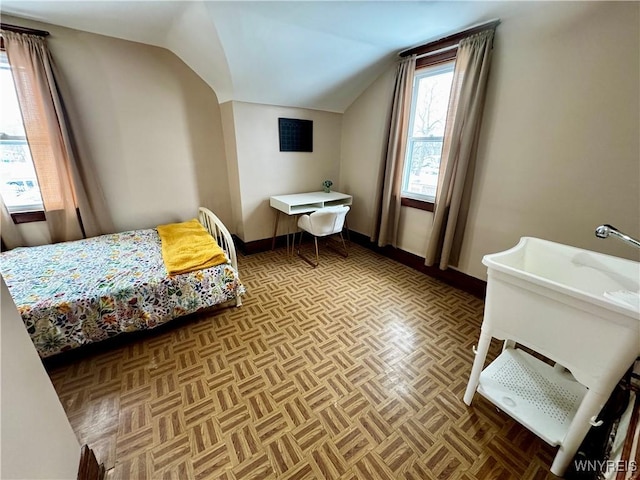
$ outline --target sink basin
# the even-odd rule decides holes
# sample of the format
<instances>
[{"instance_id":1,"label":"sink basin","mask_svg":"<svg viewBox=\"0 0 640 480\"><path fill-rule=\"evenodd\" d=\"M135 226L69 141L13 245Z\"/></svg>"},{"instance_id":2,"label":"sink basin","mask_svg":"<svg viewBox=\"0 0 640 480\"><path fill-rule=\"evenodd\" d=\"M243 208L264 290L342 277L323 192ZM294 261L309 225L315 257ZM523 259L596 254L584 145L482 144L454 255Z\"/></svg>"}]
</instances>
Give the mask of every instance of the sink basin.
<instances>
[{"instance_id":1,"label":"sink basin","mask_svg":"<svg viewBox=\"0 0 640 480\"><path fill-rule=\"evenodd\" d=\"M483 258L483 264L492 269L538 285L631 317L640 321L640 308L637 301L640 296L640 263L625 259L531 237L523 237L516 246L504 252L487 255Z\"/></svg>"},{"instance_id":2,"label":"sink basin","mask_svg":"<svg viewBox=\"0 0 640 480\"><path fill-rule=\"evenodd\" d=\"M550 444L560 446L551 468L552 473L562 476L591 426L597 424L597 416L616 385L640 353L640 312L638 294L640 287L640 263L633 261L531 237L523 237L516 246L506 251L485 256L482 263L488 267L487 291L484 316L477 349L464 400L470 406L476 390ZM492 337L505 341L502 354L484 369L484 364ZM519 348L519 344L543 356L546 361Z\"/></svg>"}]
</instances>

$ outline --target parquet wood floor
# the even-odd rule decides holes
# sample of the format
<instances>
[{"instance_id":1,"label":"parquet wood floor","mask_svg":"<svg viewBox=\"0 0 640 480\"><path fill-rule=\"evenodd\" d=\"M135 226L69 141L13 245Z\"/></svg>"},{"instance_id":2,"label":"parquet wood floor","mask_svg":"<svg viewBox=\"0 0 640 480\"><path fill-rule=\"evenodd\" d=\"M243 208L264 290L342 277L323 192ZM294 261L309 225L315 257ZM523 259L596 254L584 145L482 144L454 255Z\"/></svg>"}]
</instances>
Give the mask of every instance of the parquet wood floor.
<instances>
[{"instance_id":1,"label":"parquet wood floor","mask_svg":"<svg viewBox=\"0 0 640 480\"><path fill-rule=\"evenodd\" d=\"M320 266L314 270L297 257L288 263L283 250L239 257L240 273L248 291L242 308L232 307L187 318L144 336L50 369L50 375L79 441L90 445L108 470L108 479L347 479L462 479L536 480L557 478L548 472L556 451L477 395L471 408L462 401L483 314L483 301L353 244L348 259L322 248ZM491 358L498 353L500 344L492 345Z\"/></svg>"}]
</instances>

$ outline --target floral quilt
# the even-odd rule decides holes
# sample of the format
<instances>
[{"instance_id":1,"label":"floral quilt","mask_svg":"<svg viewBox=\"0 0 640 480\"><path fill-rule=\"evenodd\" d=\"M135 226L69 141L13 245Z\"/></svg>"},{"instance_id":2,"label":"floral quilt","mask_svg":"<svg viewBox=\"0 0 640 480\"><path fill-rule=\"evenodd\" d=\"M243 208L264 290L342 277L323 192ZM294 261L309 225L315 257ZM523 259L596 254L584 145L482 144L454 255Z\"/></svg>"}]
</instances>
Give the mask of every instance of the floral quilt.
<instances>
[{"instance_id":1,"label":"floral quilt","mask_svg":"<svg viewBox=\"0 0 640 480\"><path fill-rule=\"evenodd\" d=\"M162 259L160 238L155 228L100 236L84 240L33 247L18 248L0 254L0 270L40 356L44 357L109 338L121 333L153 328L174 318L192 313L198 310L234 299L245 292L237 273L229 263L180 275L169 276Z\"/></svg>"}]
</instances>

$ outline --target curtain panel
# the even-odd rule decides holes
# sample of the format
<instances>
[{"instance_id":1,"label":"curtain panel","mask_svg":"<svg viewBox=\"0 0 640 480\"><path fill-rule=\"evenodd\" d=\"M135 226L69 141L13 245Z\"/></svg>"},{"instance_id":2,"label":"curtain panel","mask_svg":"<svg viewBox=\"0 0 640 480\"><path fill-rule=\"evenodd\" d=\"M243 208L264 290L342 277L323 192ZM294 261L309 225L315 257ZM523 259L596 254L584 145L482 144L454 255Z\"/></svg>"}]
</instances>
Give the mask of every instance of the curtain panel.
<instances>
[{"instance_id":1,"label":"curtain panel","mask_svg":"<svg viewBox=\"0 0 640 480\"><path fill-rule=\"evenodd\" d=\"M52 242L73 240L88 236L93 236L113 230L107 214L102 192L95 178L85 166L78 163L71 131L56 79L54 64L44 38L35 35L23 34L1 30L5 48L13 76L26 134L43 200L46 219ZM90 196L85 188L85 182L91 187ZM101 222L97 220L96 211L102 216Z\"/></svg>"},{"instance_id":2,"label":"curtain panel","mask_svg":"<svg viewBox=\"0 0 640 480\"><path fill-rule=\"evenodd\" d=\"M425 258L425 265L431 266L439 262L439 269L446 270L450 264L456 265L458 261L469 208L477 145L480 129L492 51L494 29L489 29L466 38L459 43L447 116L439 173L432 229Z\"/></svg>"},{"instance_id":3,"label":"curtain panel","mask_svg":"<svg viewBox=\"0 0 640 480\"><path fill-rule=\"evenodd\" d=\"M401 60L397 68L386 153L382 183L378 190L381 194L377 202L376 224L377 228L370 239L382 247L388 245L397 246L397 240L401 206L402 177L405 158L411 106L416 60L416 54Z\"/></svg>"}]
</instances>

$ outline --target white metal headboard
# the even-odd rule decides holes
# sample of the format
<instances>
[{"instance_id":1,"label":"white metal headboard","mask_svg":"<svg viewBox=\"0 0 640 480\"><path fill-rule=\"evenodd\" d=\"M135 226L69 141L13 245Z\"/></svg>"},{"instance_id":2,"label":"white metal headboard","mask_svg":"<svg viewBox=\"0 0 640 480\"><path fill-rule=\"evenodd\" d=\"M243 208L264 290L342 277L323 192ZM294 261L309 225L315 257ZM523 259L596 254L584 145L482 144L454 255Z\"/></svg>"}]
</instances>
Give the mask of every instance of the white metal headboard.
<instances>
[{"instance_id":1,"label":"white metal headboard","mask_svg":"<svg viewBox=\"0 0 640 480\"><path fill-rule=\"evenodd\" d=\"M200 222L216 240L219 245L225 252L234 269L238 270L236 251L231 235L227 228L217 216L207 208L201 207L199 209L198 218Z\"/></svg>"}]
</instances>

